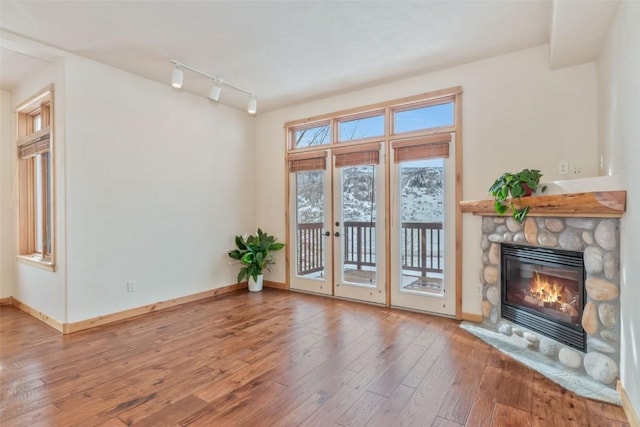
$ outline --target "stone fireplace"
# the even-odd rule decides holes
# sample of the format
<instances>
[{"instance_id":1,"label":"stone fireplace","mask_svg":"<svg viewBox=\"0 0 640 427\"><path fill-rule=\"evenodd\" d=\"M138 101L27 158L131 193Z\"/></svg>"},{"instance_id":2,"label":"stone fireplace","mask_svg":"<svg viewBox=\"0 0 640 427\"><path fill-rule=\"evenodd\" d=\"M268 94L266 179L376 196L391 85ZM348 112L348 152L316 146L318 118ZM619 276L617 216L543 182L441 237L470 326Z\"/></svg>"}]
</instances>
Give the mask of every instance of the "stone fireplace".
<instances>
[{"instance_id":1,"label":"stone fireplace","mask_svg":"<svg viewBox=\"0 0 640 427\"><path fill-rule=\"evenodd\" d=\"M576 373L584 373L598 382L613 388L618 375L620 326L619 321L619 219L581 218L527 218L523 226L511 218L483 217L482 228L483 269L482 273L483 289L482 313L485 325L505 335L522 335L529 351L538 352L555 362ZM535 323L526 317L514 323L502 311L502 300L501 277L516 273L503 270L501 264L501 246L510 243L544 249L555 249L580 253L584 263L584 305L581 314L577 303L576 312L565 313L565 324L573 323L577 319L586 336L586 343L571 344L560 338L550 339L547 334L538 333ZM580 282L575 272L568 269L554 275ZM580 299L580 290L575 288L564 297L570 300L575 296ZM539 304L539 298L530 296L531 305ZM523 330L518 327L523 325L528 331ZM562 318L563 314L557 314L556 318Z\"/></svg>"},{"instance_id":2,"label":"stone fireplace","mask_svg":"<svg viewBox=\"0 0 640 427\"><path fill-rule=\"evenodd\" d=\"M482 216L481 232L482 268L480 279L482 284L481 325L463 322L462 327L567 388L583 396L619 403L619 397L615 391L615 383L619 375L620 349L619 259L620 253L619 219L625 211L626 191L604 191L600 192L534 196L525 199L531 211L522 225L510 217L497 217L493 209L493 200L465 201L460 203L462 211ZM560 254L560 263L555 257Z\"/></svg>"}]
</instances>

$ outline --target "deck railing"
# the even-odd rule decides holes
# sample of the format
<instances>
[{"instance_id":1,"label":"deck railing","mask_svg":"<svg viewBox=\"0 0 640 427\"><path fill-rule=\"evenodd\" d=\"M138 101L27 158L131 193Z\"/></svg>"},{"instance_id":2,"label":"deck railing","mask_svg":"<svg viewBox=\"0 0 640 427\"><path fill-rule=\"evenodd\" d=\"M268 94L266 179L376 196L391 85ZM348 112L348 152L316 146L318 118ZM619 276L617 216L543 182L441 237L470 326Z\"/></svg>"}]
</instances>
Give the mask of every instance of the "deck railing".
<instances>
[{"instance_id":1,"label":"deck railing","mask_svg":"<svg viewBox=\"0 0 640 427\"><path fill-rule=\"evenodd\" d=\"M323 223L307 223L305 224L298 224L297 235L297 267L298 275L306 275L324 270L324 250Z\"/></svg>"},{"instance_id":2,"label":"deck railing","mask_svg":"<svg viewBox=\"0 0 640 427\"><path fill-rule=\"evenodd\" d=\"M441 273L443 268L443 245L444 241L442 223L438 222L423 223L419 222L403 222L401 246L402 256L402 269L417 272L422 276L426 276L430 272ZM350 221L344 223L342 228L344 247L344 264L354 266L359 270L368 266L375 266L376 252L375 223ZM298 224L297 237L297 270L299 275L304 275L322 271L324 267L323 223Z\"/></svg>"},{"instance_id":3,"label":"deck railing","mask_svg":"<svg viewBox=\"0 0 640 427\"><path fill-rule=\"evenodd\" d=\"M357 270L361 270L363 266L375 266L376 260L376 233L375 222L344 222L343 233L344 250L343 254L344 258L344 264L349 265L355 265Z\"/></svg>"},{"instance_id":4,"label":"deck railing","mask_svg":"<svg viewBox=\"0 0 640 427\"><path fill-rule=\"evenodd\" d=\"M439 222L424 223L418 222L402 222L402 252L403 270L419 271L422 276L426 276L428 272L442 273L443 269L443 245L444 241L443 230L443 224Z\"/></svg>"}]
</instances>

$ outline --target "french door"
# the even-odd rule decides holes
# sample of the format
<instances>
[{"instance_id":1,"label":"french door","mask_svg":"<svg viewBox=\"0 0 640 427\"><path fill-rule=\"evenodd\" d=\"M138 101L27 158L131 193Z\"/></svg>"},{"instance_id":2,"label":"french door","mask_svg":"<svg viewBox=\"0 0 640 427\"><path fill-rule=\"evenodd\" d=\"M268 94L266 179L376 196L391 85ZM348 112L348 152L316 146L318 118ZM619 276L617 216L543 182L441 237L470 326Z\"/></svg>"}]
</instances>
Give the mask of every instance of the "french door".
<instances>
[{"instance_id":1,"label":"french door","mask_svg":"<svg viewBox=\"0 0 640 427\"><path fill-rule=\"evenodd\" d=\"M289 246L289 275L291 288L302 291L322 294L333 295L333 240L334 228L332 224L332 182L331 165L327 163L328 149L316 152L289 157L289 234L291 238Z\"/></svg>"},{"instance_id":2,"label":"french door","mask_svg":"<svg viewBox=\"0 0 640 427\"><path fill-rule=\"evenodd\" d=\"M383 144L375 143L334 151L334 171L333 176L334 200L334 296L382 304L386 304L385 233L385 197L384 162L380 162Z\"/></svg>"},{"instance_id":3,"label":"french door","mask_svg":"<svg viewBox=\"0 0 640 427\"><path fill-rule=\"evenodd\" d=\"M386 305L388 291L391 306L455 316L455 229L454 225L455 191L454 145L450 143L453 134L438 135L391 141L390 180L390 198L385 198L384 143L375 143L305 153L290 163L290 235L296 238L290 248L290 284L293 289ZM386 233L385 218L387 206L390 217L390 232Z\"/></svg>"},{"instance_id":4,"label":"french door","mask_svg":"<svg viewBox=\"0 0 640 427\"><path fill-rule=\"evenodd\" d=\"M453 316L456 312L455 301L455 179L455 144L449 144L454 135L444 134L419 138L392 141L391 190L393 203L391 207L391 280L390 301L393 306Z\"/></svg>"},{"instance_id":5,"label":"french door","mask_svg":"<svg viewBox=\"0 0 640 427\"><path fill-rule=\"evenodd\" d=\"M289 185L290 191L290 236L295 236L294 244L290 245L290 285L293 289L382 304L386 303L386 289L385 198L384 166L380 161L384 149L381 142L304 154L290 161Z\"/></svg>"}]
</instances>

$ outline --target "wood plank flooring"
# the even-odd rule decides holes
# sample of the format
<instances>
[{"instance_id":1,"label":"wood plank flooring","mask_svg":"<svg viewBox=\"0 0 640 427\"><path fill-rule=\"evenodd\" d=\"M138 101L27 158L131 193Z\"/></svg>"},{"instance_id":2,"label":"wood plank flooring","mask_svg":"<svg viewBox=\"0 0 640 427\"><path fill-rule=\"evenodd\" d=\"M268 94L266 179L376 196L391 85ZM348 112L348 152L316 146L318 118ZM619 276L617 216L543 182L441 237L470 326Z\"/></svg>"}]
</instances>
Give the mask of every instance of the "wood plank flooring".
<instances>
[{"instance_id":1,"label":"wood plank flooring","mask_svg":"<svg viewBox=\"0 0 640 427\"><path fill-rule=\"evenodd\" d=\"M628 426L625 415L620 407L579 398L468 334L454 320L267 288L261 293L237 292L164 310L129 320L65 336L11 306L0 307L0 423L3 427L16 426L363 426Z\"/></svg>"}]
</instances>

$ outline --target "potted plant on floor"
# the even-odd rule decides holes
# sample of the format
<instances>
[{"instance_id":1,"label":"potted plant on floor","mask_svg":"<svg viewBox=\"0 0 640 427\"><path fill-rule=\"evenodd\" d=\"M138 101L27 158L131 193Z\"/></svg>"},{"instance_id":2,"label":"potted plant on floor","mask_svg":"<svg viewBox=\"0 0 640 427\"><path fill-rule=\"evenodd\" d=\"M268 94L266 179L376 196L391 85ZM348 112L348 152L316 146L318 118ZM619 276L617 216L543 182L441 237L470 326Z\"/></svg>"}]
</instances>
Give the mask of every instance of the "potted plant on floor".
<instances>
[{"instance_id":1,"label":"potted plant on floor","mask_svg":"<svg viewBox=\"0 0 640 427\"><path fill-rule=\"evenodd\" d=\"M522 223L529 211L529 206L523 206L520 198L532 195L538 188L540 179L542 175L539 170L535 170L523 169L522 171L515 173L508 172L501 175L491 186L488 191L495 198L494 209L501 216L508 212L511 208L513 217L517 222ZM541 187L541 192L546 191L546 185ZM514 203L514 199L518 199L518 207Z\"/></svg>"},{"instance_id":2,"label":"potted plant on floor","mask_svg":"<svg viewBox=\"0 0 640 427\"><path fill-rule=\"evenodd\" d=\"M270 252L279 250L284 247L284 243L277 243L275 237L267 234L258 228L256 235L250 235L246 237L240 236L235 236L236 249L228 252L229 257L239 261L242 265L236 280L240 282L247 278L248 280L249 291L256 292L261 291L263 286L263 270L267 269L274 264L273 258Z\"/></svg>"}]
</instances>

